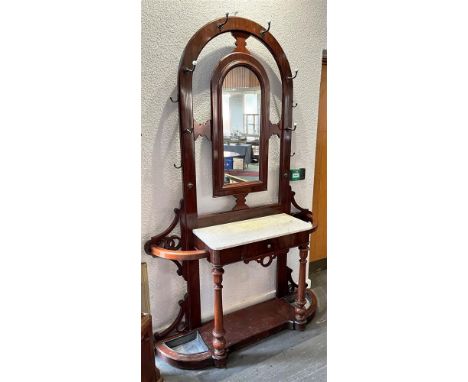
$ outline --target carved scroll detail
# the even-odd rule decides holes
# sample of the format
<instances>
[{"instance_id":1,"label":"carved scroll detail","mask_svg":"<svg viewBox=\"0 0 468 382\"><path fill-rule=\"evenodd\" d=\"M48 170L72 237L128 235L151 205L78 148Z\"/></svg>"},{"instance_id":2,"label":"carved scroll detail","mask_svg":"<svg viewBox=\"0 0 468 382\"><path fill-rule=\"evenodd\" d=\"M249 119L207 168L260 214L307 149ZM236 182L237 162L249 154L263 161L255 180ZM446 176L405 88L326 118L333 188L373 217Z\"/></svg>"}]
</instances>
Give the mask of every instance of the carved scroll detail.
<instances>
[{"instance_id":1,"label":"carved scroll detail","mask_svg":"<svg viewBox=\"0 0 468 382\"><path fill-rule=\"evenodd\" d=\"M314 225L313 220L313 215L311 211L307 209L300 207L296 201L294 197L295 196L295 192L293 192L291 186L289 187L290 193L291 204L300 212L290 214L295 217L305 221L310 222ZM314 226L314 231L316 228L316 226Z\"/></svg>"},{"instance_id":2,"label":"carved scroll detail","mask_svg":"<svg viewBox=\"0 0 468 382\"><path fill-rule=\"evenodd\" d=\"M171 224L161 233L153 237L144 244L144 249L147 254L152 256L151 249L152 246L157 246L172 250L176 250L180 249L182 245L180 236L174 235L168 236L176 226L180 219L180 214L183 207L183 198L180 202L180 207L174 209L175 216Z\"/></svg>"},{"instance_id":3,"label":"carved scroll detail","mask_svg":"<svg viewBox=\"0 0 468 382\"><path fill-rule=\"evenodd\" d=\"M188 328L186 320L182 320L186 314L186 309L188 298L188 294L184 294L184 299L179 301L178 303L180 307L178 315L175 319L166 329L159 333L158 332L154 333L154 337L155 343L163 339L172 333L176 334L177 333L183 333L188 331Z\"/></svg>"},{"instance_id":4,"label":"carved scroll detail","mask_svg":"<svg viewBox=\"0 0 468 382\"><path fill-rule=\"evenodd\" d=\"M292 277L292 273L293 271L291 268L287 267L286 267L288 274L288 289L290 294L294 294L298 287L298 284L295 283ZM308 283L305 283L305 287L308 288Z\"/></svg>"},{"instance_id":5,"label":"carved scroll detail","mask_svg":"<svg viewBox=\"0 0 468 382\"><path fill-rule=\"evenodd\" d=\"M287 267L286 267L288 274L288 285L289 293L292 294L294 293L298 286L299 285L295 283L292 277L292 273L293 271L291 268Z\"/></svg>"},{"instance_id":6,"label":"carved scroll detail","mask_svg":"<svg viewBox=\"0 0 468 382\"><path fill-rule=\"evenodd\" d=\"M179 276L183 276L184 280L187 281L187 278L183 270L183 266L179 261L175 260L169 260L171 261L177 266L178 270L177 269L177 273Z\"/></svg>"},{"instance_id":7,"label":"carved scroll detail","mask_svg":"<svg viewBox=\"0 0 468 382\"><path fill-rule=\"evenodd\" d=\"M179 236L175 235L170 235L172 236L165 237L161 239L158 245L158 246L162 247L166 249L175 250L177 250L181 248L181 239Z\"/></svg>"},{"instance_id":8,"label":"carved scroll detail","mask_svg":"<svg viewBox=\"0 0 468 382\"><path fill-rule=\"evenodd\" d=\"M172 235L168 236L175 227L179 221L181 211L183 207L183 198L180 202L180 207L174 209L175 216L169 227L159 234L153 237L145 243L144 248L145 252L155 258L151 251L151 247L156 246L161 247L170 250L179 250L182 246L182 242L181 237L176 235ZM183 277L187 281L183 265L179 261L175 260L171 260L177 267L177 274Z\"/></svg>"},{"instance_id":9,"label":"carved scroll detail","mask_svg":"<svg viewBox=\"0 0 468 382\"><path fill-rule=\"evenodd\" d=\"M277 256L277 254L275 253L270 253L268 254L260 255L255 257L249 258L244 259L244 263L246 263L246 264L253 260L254 260L258 263L264 267L268 267L273 261ZM263 260L268 259L266 262Z\"/></svg>"}]
</instances>

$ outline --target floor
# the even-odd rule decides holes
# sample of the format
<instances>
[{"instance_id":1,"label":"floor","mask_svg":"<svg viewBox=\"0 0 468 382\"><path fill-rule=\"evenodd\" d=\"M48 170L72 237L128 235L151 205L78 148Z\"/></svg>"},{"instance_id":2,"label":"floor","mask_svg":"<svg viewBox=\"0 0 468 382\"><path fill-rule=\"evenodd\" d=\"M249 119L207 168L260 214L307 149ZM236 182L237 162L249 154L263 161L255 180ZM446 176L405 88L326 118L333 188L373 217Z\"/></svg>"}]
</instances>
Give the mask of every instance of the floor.
<instances>
[{"instance_id":1,"label":"floor","mask_svg":"<svg viewBox=\"0 0 468 382\"><path fill-rule=\"evenodd\" d=\"M298 382L302 381L313 382L326 382L327 368L327 311L326 307L327 285L327 270L311 273L312 289L318 298L318 311L304 332L285 330L262 341L239 350L230 354L227 369L221 369L211 368L203 370L180 370L172 367L157 359L157 363L165 382L258 382L262 381L275 382Z\"/></svg>"}]
</instances>

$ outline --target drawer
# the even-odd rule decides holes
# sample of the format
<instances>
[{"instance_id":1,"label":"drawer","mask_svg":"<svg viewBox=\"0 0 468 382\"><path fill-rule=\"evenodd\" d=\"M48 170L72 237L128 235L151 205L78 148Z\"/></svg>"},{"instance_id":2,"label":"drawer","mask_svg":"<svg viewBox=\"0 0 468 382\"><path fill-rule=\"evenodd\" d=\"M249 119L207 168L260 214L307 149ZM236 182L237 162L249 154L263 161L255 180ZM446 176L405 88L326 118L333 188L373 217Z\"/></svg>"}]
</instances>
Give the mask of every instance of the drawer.
<instances>
[{"instance_id":1,"label":"drawer","mask_svg":"<svg viewBox=\"0 0 468 382\"><path fill-rule=\"evenodd\" d=\"M225 265L240 261L250 260L261 255L280 251L284 251L308 242L310 232L302 232L260 241L236 247L229 248L217 251L209 250L200 240L196 240L197 248L206 248L211 253L207 260L214 264Z\"/></svg>"},{"instance_id":2,"label":"drawer","mask_svg":"<svg viewBox=\"0 0 468 382\"><path fill-rule=\"evenodd\" d=\"M278 239L269 239L263 241L249 244L245 245L242 251L242 259L243 259L257 255L273 252L279 249L278 243Z\"/></svg>"}]
</instances>

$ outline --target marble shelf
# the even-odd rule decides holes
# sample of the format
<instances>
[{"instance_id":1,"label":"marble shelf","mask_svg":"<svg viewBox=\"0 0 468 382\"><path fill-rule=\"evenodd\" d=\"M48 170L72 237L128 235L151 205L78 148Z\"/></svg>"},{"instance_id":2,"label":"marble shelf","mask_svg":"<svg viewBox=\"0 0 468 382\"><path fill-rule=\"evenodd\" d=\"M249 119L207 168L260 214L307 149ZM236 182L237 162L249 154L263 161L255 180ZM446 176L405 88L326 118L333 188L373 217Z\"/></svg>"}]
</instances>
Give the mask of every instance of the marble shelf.
<instances>
[{"instance_id":1,"label":"marble shelf","mask_svg":"<svg viewBox=\"0 0 468 382\"><path fill-rule=\"evenodd\" d=\"M239 246L286 235L310 230L314 227L309 223L284 213L267 216L201 228L194 229L193 233L208 246L214 250L220 250Z\"/></svg>"}]
</instances>

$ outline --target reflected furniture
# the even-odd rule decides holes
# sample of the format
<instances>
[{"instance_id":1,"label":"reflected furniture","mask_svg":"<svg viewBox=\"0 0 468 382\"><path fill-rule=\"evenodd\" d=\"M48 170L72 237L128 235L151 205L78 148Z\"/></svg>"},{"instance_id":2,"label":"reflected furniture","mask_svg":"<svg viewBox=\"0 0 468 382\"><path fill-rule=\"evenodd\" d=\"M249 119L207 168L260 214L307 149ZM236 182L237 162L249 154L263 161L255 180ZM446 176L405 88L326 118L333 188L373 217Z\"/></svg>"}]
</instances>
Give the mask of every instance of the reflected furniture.
<instances>
[{"instance_id":1,"label":"reflected furniture","mask_svg":"<svg viewBox=\"0 0 468 382\"><path fill-rule=\"evenodd\" d=\"M240 156L244 158L244 163L246 168L252 161L252 155L253 153L251 144L236 144L234 145L224 144L223 151L234 152L238 153Z\"/></svg>"},{"instance_id":2,"label":"reflected furniture","mask_svg":"<svg viewBox=\"0 0 468 382\"><path fill-rule=\"evenodd\" d=\"M191 369L211 366L226 367L228 353L286 328L302 331L315 313L317 300L306 284L306 265L310 233L315 231L311 212L297 204L289 180L292 135L296 127L292 128L293 80L298 74L293 75L283 49L268 29L250 19L225 16L205 25L192 36L183 52L178 71L178 92L183 199L174 211L175 216L168 228L145 243L144 250L149 255L172 261L177 268L177 274L186 280L187 292L179 302L179 314L165 330L155 334L157 355L174 366ZM256 180L235 183L225 182L225 151L235 151L226 149L225 130L231 122L246 113L234 103L228 104L229 96L224 90L245 86L247 94L255 94L250 109L258 108L258 158L259 174ZM235 262L252 263L260 267L276 266L276 297L226 315L223 309L223 274L230 271L226 266ZM192 84L194 71L199 69L198 56L208 42L225 33L230 33L234 40L233 52L222 58L214 70L211 79L211 119L203 123L194 120ZM197 179L195 169L195 140L201 138L211 141L212 163L213 197L233 198L230 210L205 215L198 212ZM250 38L258 39L268 50L278 66L282 85L281 118L275 123L270 122L270 94L269 79L261 62L249 52L246 41ZM279 166L274 171L278 171L277 198L275 203L251 207L246 202L249 193L267 190L269 140L273 137L279 138ZM213 319L207 322L201 321L199 260L211 262L214 294ZM295 247L299 248L299 273L297 284L292 277L292 271L287 265L288 251ZM180 236L172 232L178 224L180 228ZM239 67L244 68L236 75L231 74ZM235 111L238 115L226 115Z\"/></svg>"}]
</instances>

